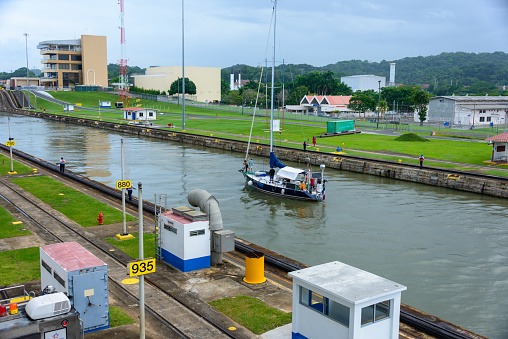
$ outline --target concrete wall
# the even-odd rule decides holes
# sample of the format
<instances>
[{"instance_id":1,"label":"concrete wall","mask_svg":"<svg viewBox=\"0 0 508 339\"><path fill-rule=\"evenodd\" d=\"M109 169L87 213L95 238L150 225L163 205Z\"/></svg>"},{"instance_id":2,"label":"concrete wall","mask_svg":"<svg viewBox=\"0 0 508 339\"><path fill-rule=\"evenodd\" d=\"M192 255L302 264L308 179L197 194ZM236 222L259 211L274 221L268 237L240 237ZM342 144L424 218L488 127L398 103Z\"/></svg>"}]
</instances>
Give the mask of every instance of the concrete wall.
<instances>
[{"instance_id":1,"label":"concrete wall","mask_svg":"<svg viewBox=\"0 0 508 339\"><path fill-rule=\"evenodd\" d=\"M87 85L97 85L107 87L108 85L107 58L107 43L106 36L81 35L82 61L82 78L81 83ZM95 74L95 84L94 81L94 72ZM88 81L87 78L87 73L88 75Z\"/></svg>"},{"instance_id":2,"label":"concrete wall","mask_svg":"<svg viewBox=\"0 0 508 339\"><path fill-rule=\"evenodd\" d=\"M312 152L305 152L298 150L292 150L278 149L276 153L279 160L287 160L296 162L305 163L305 159L309 158L312 165L324 164L329 168L368 174L395 179L460 190L499 197L508 198L508 182L493 179L476 178L465 174L458 176L452 175L446 172L440 172L429 169L422 170L417 167L392 164L379 163L372 161L354 159L342 157L330 153ZM54 120L110 130L119 131L201 146L245 153L247 146L247 142L243 142L183 133L169 130L142 127L119 123L106 122L39 112L16 110L7 110L13 112ZM249 153L261 156L269 157L269 146L251 142Z\"/></svg>"}]
</instances>

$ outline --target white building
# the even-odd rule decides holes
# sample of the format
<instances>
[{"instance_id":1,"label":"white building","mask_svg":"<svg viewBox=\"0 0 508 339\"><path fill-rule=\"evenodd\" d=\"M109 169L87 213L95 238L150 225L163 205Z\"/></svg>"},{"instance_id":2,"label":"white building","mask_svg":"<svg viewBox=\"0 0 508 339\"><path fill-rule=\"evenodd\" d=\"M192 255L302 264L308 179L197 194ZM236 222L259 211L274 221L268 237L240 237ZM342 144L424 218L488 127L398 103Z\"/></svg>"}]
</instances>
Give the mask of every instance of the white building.
<instances>
[{"instance_id":1,"label":"white building","mask_svg":"<svg viewBox=\"0 0 508 339\"><path fill-rule=\"evenodd\" d=\"M427 121L433 122L438 121L448 122L452 124L467 125L471 126L497 124L505 124L506 116L508 109L508 97L504 96L439 96L431 99L429 103L429 107L427 117Z\"/></svg>"},{"instance_id":2,"label":"white building","mask_svg":"<svg viewBox=\"0 0 508 339\"><path fill-rule=\"evenodd\" d=\"M147 108L132 107L128 107L130 108L123 108L124 114L124 119L129 120L140 120L144 121L149 120L156 120L157 116L157 111L159 110Z\"/></svg>"},{"instance_id":3,"label":"white building","mask_svg":"<svg viewBox=\"0 0 508 339\"><path fill-rule=\"evenodd\" d=\"M503 133L501 134L487 138L486 141L493 143L493 148L491 160L493 162L508 162L508 133Z\"/></svg>"},{"instance_id":4,"label":"white building","mask_svg":"<svg viewBox=\"0 0 508 339\"><path fill-rule=\"evenodd\" d=\"M353 92L360 91L372 90L378 93L380 87L382 88L386 86L386 77L381 76L369 75L355 75L351 76L340 77L342 82L352 88Z\"/></svg>"},{"instance_id":5,"label":"white building","mask_svg":"<svg viewBox=\"0 0 508 339\"><path fill-rule=\"evenodd\" d=\"M185 66L185 76L196 85L196 100L202 102L221 101L221 69L212 67L189 67ZM131 75L134 79L134 86L145 89L153 89L167 92L174 81L182 77L182 66L170 66L168 67L153 67L147 68L144 75Z\"/></svg>"},{"instance_id":6,"label":"white building","mask_svg":"<svg viewBox=\"0 0 508 339\"><path fill-rule=\"evenodd\" d=\"M340 262L336 261L288 273L293 279L293 299L292 338L328 338L351 339L362 338L399 339L399 327L401 292L407 289L405 286Z\"/></svg>"},{"instance_id":7,"label":"white building","mask_svg":"<svg viewBox=\"0 0 508 339\"><path fill-rule=\"evenodd\" d=\"M299 105L285 105L288 112L307 114L312 114L317 115L321 113L333 113L335 112L340 113L347 112L351 112L347 107L352 96L344 96L340 95L336 96L325 96L307 95L302 98Z\"/></svg>"}]
</instances>

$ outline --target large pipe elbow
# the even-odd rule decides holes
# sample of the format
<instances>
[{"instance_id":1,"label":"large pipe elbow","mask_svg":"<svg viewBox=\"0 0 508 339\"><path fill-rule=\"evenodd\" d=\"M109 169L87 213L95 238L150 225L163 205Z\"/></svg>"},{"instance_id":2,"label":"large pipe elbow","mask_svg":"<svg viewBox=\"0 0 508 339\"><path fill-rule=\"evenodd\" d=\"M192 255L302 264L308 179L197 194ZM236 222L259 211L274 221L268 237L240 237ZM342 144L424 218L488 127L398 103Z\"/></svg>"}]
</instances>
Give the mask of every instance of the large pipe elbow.
<instances>
[{"instance_id":1,"label":"large pipe elbow","mask_svg":"<svg viewBox=\"0 0 508 339\"><path fill-rule=\"evenodd\" d=\"M202 212L206 213L209 217L210 224L210 228L212 231L221 230L223 229L223 223L218 201L214 196L210 194L206 191L201 189L194 189L189 192L188 197L188 201L191 205L195 207L199 207Z\"/></svg>"}]
</instances>

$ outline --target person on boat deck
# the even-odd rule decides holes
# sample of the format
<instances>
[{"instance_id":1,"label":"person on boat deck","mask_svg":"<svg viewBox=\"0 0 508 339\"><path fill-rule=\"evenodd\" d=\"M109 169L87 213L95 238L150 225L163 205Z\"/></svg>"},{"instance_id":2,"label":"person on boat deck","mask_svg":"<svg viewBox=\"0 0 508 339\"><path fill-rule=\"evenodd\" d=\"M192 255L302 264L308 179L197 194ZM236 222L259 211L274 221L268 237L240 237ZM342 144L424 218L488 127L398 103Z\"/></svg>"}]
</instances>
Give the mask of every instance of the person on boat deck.
<instances>
[{"instance_id":1,"label":"person on boat deck","mask_svg":"<svg viewBox=\"0 0 508 339\"><path fill-rule=\"evenodd\" d=\"M272 182L273 184L274 180L275 171L273 167L271 167L269 171L270 181L271 184Z\"/></svg>"},{"instance_id":2,"label":"person on boat deck","mask_svg":"<svg viewBox=\"0 0 508 339\"><path fill-rule=\"evenodd\" d=\"M323 189L323 186L321 182L321 179L318 179L316 189L317 193L321 193Z\"/></svg>"},{"instance_id":3,"label":"person on boat deck","mask_svg":"<svg viewBox=\"0 0 508 339\"><path fill-rule=\"evenodd\" d=\"M251 157L250 160L248 162L249 171L253 172L253 161Z\"/></svg>"},{"instance_id":4,"label":"person on boat deck","mask_svg":"<svg viewBox=\"0 0 508 339\"><path fill-rule=\"evenodd\" d=\"M247 160L245 159L243 163L243 164L245 168L245 172L249 171L248 170L248 165L249 167Z\"/></svg>"},{"instance_id":5,"label":"person on boat deck","mask_svg":"<svg viewBox=\"0 0 508 339\"><path fill-rule=\"evenodd\" d=\"M307 142L308 141L304 140L303 145L303 150L306 151L307 146Z\"/></svg>"}]
</instances>

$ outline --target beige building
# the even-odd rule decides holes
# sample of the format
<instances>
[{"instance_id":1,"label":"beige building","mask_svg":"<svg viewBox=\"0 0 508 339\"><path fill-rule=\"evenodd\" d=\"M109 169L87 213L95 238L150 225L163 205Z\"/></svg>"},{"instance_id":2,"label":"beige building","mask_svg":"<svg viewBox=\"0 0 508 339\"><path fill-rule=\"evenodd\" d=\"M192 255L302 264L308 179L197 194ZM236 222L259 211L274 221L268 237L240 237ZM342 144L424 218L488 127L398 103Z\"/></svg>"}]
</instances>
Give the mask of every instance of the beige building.
<instances>
[{"instance_id":1,"label":"beige building","mask_svg":"<svg viewBox=\"0 0 508 339\"><path fill-rule=\"evenodd\" d=\"M95 85L108 87L107 59L107 41L105 36L100 36L82 35L80 39L64 40L53 40L40 42L37 47L41 51L44 77L41 80L42 85L49 87L68 88L78 85Z\"/></svg>"},{"instance_id":2,"label":"beige building","mask_svg":"<svg viewBox=\"0 0 508 339\"><path fill-rule=\"evenodd\" d=\"M221 69L209 67L185 67L185 76L196 85L196 100L201 102L221 100ZM153 67L147 68L144 75L133 75L135 86L144 89L153 89L167 92L174 81L182 77L182 66L170 66L168 67Z\"/></svg>"}]
</instances>

